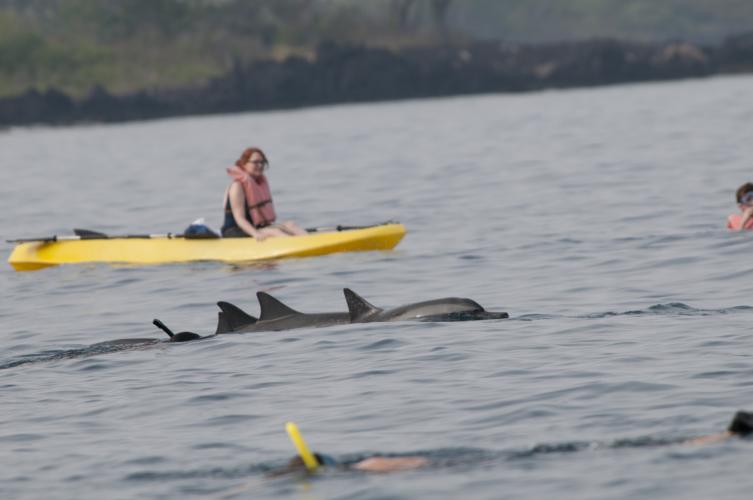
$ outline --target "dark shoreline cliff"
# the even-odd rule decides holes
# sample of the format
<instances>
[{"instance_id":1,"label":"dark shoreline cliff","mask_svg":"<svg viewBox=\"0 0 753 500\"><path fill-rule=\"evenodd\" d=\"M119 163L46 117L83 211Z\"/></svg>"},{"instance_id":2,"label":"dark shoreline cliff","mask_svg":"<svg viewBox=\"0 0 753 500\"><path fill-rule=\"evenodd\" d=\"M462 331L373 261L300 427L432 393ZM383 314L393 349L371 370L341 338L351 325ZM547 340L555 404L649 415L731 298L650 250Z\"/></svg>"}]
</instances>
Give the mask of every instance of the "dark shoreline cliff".
<instances>
[{"instance_id":1,"label":"dark shoreline cliff","mask_svg":"<svg viewBox=\"0 0 753 500\"><path fill-rule=\"evenodd\" d=\"M229 73L200 87L146 91L125 95L112 95L102 88L96 88L85 98L76 100L54 89L43 92L31 90L19 96L0 98L0 127L45 124L59 125L86 122L114 122L191 115L291 108L316 105L497 92L513 92L699 77L727 73L753 72L753 34L729 37L719 46L699 46L684 42L653 44L627 42L607 39L542 45L529 45L492 42L476 43L461 47L414 48L397 52L351 45L323 44L318 48L315 59L289 58L281 62L264 61L246 65L237 64Z\"/></svg>"}]
</instances>

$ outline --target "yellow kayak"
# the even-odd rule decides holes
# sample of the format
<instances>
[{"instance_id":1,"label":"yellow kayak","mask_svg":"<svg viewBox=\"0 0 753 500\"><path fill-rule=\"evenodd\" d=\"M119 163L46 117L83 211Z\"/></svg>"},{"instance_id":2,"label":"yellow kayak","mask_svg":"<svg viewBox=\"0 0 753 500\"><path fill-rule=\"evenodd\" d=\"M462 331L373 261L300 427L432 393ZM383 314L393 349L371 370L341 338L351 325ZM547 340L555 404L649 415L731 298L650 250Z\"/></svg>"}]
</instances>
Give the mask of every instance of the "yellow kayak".
<instances>
[{"instance_id":1,"label":"yellow kayak","mask_svg":"<svg viewBox=\"0 0 753 500\"><path fill-rule=\"evenodd\" d=\"M394 248L406 234L405 226L398 223L387 223L380 225L361 228L316 232L301 236L269 238L259 242L252 238L230 238L188 239L181 236L165 235L152 235L121 237L85 238L77 237L53 237L34 241L20 240L7 261L18 271L36 270L55 265L76 263L99 262L137 264L155 264L202 261L242 262L293 257L315 256L341 252L388 250Z\"/></svg>"}]
</instances>

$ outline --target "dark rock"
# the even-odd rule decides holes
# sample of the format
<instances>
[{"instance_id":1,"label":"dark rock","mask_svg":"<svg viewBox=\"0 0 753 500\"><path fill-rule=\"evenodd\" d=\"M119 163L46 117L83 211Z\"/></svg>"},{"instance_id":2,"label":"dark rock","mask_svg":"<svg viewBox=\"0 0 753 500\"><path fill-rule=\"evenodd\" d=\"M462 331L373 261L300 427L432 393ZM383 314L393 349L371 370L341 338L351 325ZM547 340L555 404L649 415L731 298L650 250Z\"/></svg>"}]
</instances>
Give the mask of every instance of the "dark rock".
<instances>
[{"instance_id":1,"label":"dark rock","mask_svg":"<svg viewBox=\"0 0 753 500\"><path fill-rule=\"evenodd\" d=\"M753 33L730 38L718 47L701 47L685 42L655 44L624 42L609 39L537 45L526 45L492 42L480 42L461 47L412 48L397 52L378 48L328 43L320 44L313 61L294 56L282 62L261 61L245 65L236 60L228 73L199 88L166 89L114 96L102 87L96 87L83 99L76 101L58 91L50 90L43 93L32 90L16 97L0 98L0 126L40 123L60 124L82 121L108 122L185 115L296 107L344 102L358 102L490 92L512 92L558 87L590 86L631 82L698 77L724 72L753 71Z\"/></svg>"},{"instance_id":2,"label":"dark rock","mask_svg":"<svg viewBox=\"0 0 753 500\"><path fill-rule=\"evenodd\" d=\"M717 57L719 63L727 72L749 72L753 71L753 32L744 34L727 38L723 43L718 52Z\"/></svg>"}]
</instances>

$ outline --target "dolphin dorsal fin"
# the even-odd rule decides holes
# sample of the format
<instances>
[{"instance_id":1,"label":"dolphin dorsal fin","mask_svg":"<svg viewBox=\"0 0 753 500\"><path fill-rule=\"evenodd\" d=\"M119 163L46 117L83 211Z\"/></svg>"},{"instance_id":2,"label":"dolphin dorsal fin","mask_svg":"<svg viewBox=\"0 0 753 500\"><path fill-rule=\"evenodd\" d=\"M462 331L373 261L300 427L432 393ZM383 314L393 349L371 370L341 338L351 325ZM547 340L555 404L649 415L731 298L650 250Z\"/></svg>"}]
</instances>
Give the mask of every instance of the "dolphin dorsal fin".
<instances>
[{"instance_id":1,"label":"dolphin dorsal fin","mask_svg":"<svg viewBox=\"0 0 753 500\"><path fill-rule=\"evenodd\" d=\"M374 314L381 312L383 310L373 305L351 290L345 287L344 293L348 307L351 322L356 322Z\"/></svg>"},{"instance_id":2,"label":"dolphin dorsal fin","mask_svg":"<svg viewBox=\"0 0 753 500\"><path fill-rule=\"evenodd\" d=\"M218 318L218 328L217 333L229 333L243 327L257 322L257 318L250 315L231 303L221 301L217 303L222 312ZM224 331L220 331L221 327Z\"/></svg>"},{"instance_id":3,"label":"dolphin dorsal fin","mask_svg":"<svg viewBox=\"0 0 753 500\"><path fill-rule=\"evenodd\" d=\"M293 315L300 315L301 313L289 307L269 294L260 291L256 293L260 306L260 316L259 321L267 321L276 319L281 317L285 317Z\"/></svg>"},{"instance_id":4,"label":"dolphin dorsal fin","mask_svg":"<svg viewBox=\"0 0 753 500\"><path fill-rule=\"evenodd\" d=\"M218 312L218 318L217 327L215 332L215 336L216 335L233 332L234 330L227 321L226 315L222 312Z\"/></svg>"}]
</instances>

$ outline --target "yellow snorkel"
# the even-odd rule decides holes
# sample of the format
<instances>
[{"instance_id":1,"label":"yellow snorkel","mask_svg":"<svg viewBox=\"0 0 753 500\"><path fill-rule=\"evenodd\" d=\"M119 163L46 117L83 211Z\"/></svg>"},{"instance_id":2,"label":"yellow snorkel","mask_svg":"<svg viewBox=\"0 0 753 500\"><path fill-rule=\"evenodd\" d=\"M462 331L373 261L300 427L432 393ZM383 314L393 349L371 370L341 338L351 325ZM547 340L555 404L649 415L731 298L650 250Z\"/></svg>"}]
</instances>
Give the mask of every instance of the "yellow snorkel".
<instances>
[{"instance_id":1,"label":"yellow snorkel","mask_svg":"<svg viewBox=\"0 0 753 500\"><path fill-rule=\"evenodd\" d=\"M314 472L319 466L318 461L308 447L302 437L296 424L292 422L286 422L286 430L304 464L309 472Z\"/></svg>"}]
</instances>

